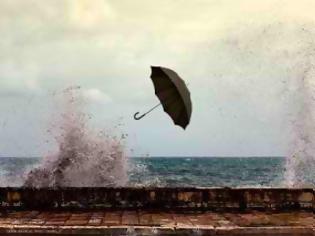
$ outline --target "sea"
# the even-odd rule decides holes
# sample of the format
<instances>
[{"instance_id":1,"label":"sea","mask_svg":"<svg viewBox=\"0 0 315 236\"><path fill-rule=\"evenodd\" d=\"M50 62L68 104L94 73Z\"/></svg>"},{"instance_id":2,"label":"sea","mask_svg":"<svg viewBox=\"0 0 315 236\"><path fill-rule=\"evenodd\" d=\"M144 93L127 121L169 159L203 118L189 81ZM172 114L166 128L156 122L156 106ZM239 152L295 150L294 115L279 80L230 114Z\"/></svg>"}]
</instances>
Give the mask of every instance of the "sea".
<instances>
[{"instance_id":1,"label":"sea","mask_svg":"<svg viewBox=\"0 0 315 236\"><path fill-rule=\"evenodd\" d=\"M170 187L285 187L285 158L281 157L134 157L128 159L128 177L127 186L147 186ZM9 186L22 186L25 174L40 163L40 158L2 157L0 159L0 184L2 187ZM308 176L306 182L311 185L315 184L314 174Z\"/></svg>"}]
</instances>

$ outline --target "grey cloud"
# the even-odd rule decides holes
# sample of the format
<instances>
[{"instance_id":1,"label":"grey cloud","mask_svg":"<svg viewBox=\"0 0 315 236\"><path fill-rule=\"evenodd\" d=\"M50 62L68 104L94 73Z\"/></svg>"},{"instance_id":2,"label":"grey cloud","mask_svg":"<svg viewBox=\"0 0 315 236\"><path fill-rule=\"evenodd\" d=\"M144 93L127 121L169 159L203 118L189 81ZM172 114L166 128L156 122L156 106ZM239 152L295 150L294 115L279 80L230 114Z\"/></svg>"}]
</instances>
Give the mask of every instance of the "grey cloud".
<instances>
[{"instance_id":1,"label":"grey cloud","mask_svg":"<svg viewBox=\"0 0 315 236\"><path fill-rule=\"evenodd\" d=\"M192 1L176 0L159 2L143 0L134 1L68 0L63 1L21 0L3 0L0 4L0 91L1 97L8 97L5 102L13 105L17 102L12 97L35 95L35 99L41 100L43 105L49 101L50 91L61 90L70 85L80 85L84 89L97 89L112 99L112 103L93 105L96 122L102 123L102 119L115 119L121 116L126 117L126 129L129 133L138 135L138 146L157 154L186 152L200 154L231 154L236 153L249 154L273 152L280 155L284 149L281 122L284 116L285 103L289 96L286 92L288 86L295 86L287 81L298 74L291 68L299 63L301 51L306 50L314 37L312 19L314 13L310 10L314 2L306 0L296 3L279 0L270 0L259 2L250 0L238 1L228 1L204 0ZM184 134L173 127L167 116L160 109L143 121L136 123L132 120L133 112L146 109L157 102L149 76L150 72L149 65L163 65L174 69L188 81L192 94L194 109L193 119L189 129ZM162 140L169 139L168 135L177 142L162 148L152 145L151 139ZM33 111L38 110L39 116L34 111L33 119L43 125L42 109L31 104ZM152 125L158 125L157 131L152 131ZM98 98L103 96L93 94Z\"/></svg>"}]
</instances>

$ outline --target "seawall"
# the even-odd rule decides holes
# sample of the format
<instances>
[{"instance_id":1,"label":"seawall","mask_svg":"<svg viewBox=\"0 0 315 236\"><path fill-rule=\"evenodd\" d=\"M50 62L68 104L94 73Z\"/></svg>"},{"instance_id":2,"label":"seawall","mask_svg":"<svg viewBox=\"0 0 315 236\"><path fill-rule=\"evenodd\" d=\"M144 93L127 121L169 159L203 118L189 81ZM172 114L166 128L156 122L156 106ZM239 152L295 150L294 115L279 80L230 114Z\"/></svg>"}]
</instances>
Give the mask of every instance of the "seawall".
<instances>
[{"instance_id":1,"label":"seawall","mask_svg":"<svg viewBox=\"0 0 315 236\"><path fill-rule=\"evenodd\" d=\"M258 188L158 188L66 188L56 189L48 188L40 189L18 188L0 188L0 235L20 236L25 235L144 235L262 235L300 235L315 236L314 204L314 189Z\"/></svg>"},{"instance_id":2,"label":"seawall","mask_svg":"<svg viewBox=\"0 0 315 236\"><path fill-rule=\"evenodd\" d=\"M248 209L275 210L287 210L291 209L298 210L314 210L315 202L313 189L263 188L164 188L62 188L58 189L50 188L37 189L25 188L0 188L0 200L2 208L13 209L64 209L68 208L77 209L104 209L108 208L117 209L167 209L220 210L238 210L240 211Z\"/></svg>"}]
</instances>

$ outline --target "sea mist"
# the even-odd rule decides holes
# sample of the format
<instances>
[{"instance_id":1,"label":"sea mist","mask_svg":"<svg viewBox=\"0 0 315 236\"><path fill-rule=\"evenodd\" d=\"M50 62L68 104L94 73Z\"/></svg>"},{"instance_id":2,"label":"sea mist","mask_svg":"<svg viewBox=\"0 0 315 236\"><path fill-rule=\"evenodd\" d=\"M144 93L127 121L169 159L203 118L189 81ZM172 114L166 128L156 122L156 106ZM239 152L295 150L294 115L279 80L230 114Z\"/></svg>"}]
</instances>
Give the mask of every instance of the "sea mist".
<instances>
[{"instance_id":1,"label":"sea mist","mask_svg":"<svg viewBox=\"0 0 315 236\"><path fill-rule=\"evenodd\" d=\"M290 106L291 141L288 150L286 161L285 184L290 187L310 187L310 185L315 184L314 180L315 176L314 169L315 171L315 91L315 56L314 43L312 39L313 35L309 32L303 32L308 36L309 36L305 47L297 53L295 59L298 62L292 67L295 72L294 77L291 83L290 98L291 96L289 108Z\"/></svg>"},{"instance_id":2,"label":"sea mist","mask_svg":"<svg viewBox=\"0 0 315 236\"><path fill-rule=\"evenodd\" d=\"M108 187L125 185L127 181L126 157L124 147L124 137L112 135L105 131L97 131L89 127L89 121L91 117L83 111L84 101L80 87L72 87L65 90L60 93L56 93L54 96L61 101L60 111L55 111L56 114L48 131L54 138L57 144L57 150L44 157L40 165L32 170L27 175L23 186L34 187L64 187L68 186L77 187L82 187L86 186L93 187L100 187L104 186Z\"/></svg>"}]
</instances>

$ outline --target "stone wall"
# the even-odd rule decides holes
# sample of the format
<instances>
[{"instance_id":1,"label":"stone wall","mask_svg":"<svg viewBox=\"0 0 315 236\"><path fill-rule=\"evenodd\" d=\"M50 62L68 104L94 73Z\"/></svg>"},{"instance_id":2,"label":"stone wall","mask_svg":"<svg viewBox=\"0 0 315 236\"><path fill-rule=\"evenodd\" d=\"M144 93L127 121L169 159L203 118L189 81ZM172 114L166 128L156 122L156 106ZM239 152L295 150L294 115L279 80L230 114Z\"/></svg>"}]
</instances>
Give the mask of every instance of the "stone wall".
<instances>
[{"instance_id":1,"label":"stone wall","mask_svg":"<svg viewBox=\"0 0 315 236\"><path fill-rule=\"evenodd\" d=\"M241 211L249 209L268 210L304 210L315 211L314 189L258 188L197 188L69 188L55 189L45 188L41 189L19 188L0 188L0 200L2 209L80 209L155 209L198 210L212 210L219 211L234 210Z\"/></svg>"}]
</instances>

